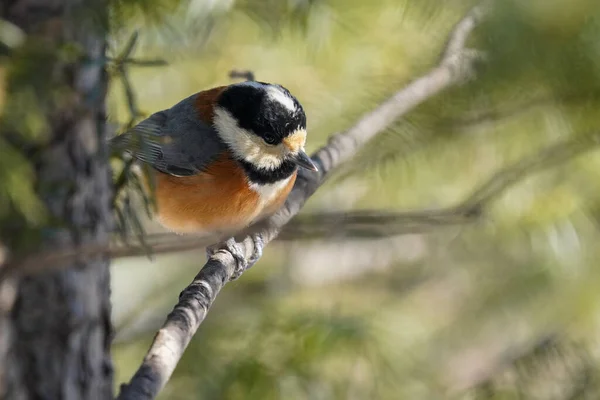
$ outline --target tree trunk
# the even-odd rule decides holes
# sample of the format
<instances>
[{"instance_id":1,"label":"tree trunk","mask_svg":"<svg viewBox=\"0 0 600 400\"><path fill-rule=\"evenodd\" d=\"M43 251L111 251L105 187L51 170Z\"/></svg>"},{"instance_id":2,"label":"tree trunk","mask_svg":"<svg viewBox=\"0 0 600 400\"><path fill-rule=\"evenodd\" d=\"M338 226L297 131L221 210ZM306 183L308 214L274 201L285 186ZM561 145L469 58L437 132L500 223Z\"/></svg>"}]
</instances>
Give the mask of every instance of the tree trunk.
<instances>
[{"instance_id":1,"label":"tree trunk","mask_svg":"<svg viewBox=\"0 0 600 400\"><path fill-rule=\"evenodd\" d=\"M34 79L8 77L8 86L29 85L35 95L37 109L42 109L47 123L46 141L31 144L25 150L36 170L36 192L45 205L50 216L49 225L39 232L41 238L37 250L107 243L112 225L111 199L111 181L105 135L105 100L107 77L102 61L105 52L107 20L107 0L3 0L0 4L1 16L21 28L28 36L17 57L34 57L31 62L45 63ZM15 294L11 311L0 326L9 328L1 337L7 337L7 358L2 356L4 399L112 399L113 376L110 349L112 330L110 322L110 297L108 261L104 256L77 260L59 269L21 278L14 282ZM32 232L23 225L18 227L20 234L29 236Z\"/></svg>"}]
</instances>

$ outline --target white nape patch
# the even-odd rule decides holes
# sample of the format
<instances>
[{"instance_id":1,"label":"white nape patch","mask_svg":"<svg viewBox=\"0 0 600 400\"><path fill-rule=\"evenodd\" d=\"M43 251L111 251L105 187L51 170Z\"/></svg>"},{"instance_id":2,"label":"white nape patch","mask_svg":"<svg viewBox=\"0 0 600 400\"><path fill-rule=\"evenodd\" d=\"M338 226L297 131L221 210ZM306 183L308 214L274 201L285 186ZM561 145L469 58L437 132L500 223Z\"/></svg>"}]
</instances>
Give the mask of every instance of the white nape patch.
<instances>
[{"instance_id":1,"label":"white nape patch","mask_svg":"<svg viewBox=\"0 0 600 400\"><path fill-rule=\"evenodd\" d=\"M267 96L272 100L280 103L291 112L296 112L296 107L292 99L282 91L282 90L275 86L269 86L266 90Z\"/></svg>"},{"instance_id":2,"label":"white nape patch","mask_svg":"<svg viewBox=\"0 0 600 400\"><path fill-rule=\"evenodd\" d=\"M269 146L259 137L239 126L236 119L227 111L219 106L215 108L214 124L221 138L231 149L236 157L241 158L257 167L272 170L278 168L283 162L285 156L288 151L286 147L282 145L274 146Z\"/></svg>"},{"instance_id":3,"label":"white nape patch","mask_svg":"<svg viewBox=\"0 0 600 400\"><path fill-rule=\"evenodd\" d=\"M250 185L250 189L258 193L260 200L260 208L264 207L265 205L270 203L274 198L280 194L282 189L284 189L289 182L292 176L287 178L276 182L271 184L258 184L254 183Z\"/></svg>"}]
</instances>

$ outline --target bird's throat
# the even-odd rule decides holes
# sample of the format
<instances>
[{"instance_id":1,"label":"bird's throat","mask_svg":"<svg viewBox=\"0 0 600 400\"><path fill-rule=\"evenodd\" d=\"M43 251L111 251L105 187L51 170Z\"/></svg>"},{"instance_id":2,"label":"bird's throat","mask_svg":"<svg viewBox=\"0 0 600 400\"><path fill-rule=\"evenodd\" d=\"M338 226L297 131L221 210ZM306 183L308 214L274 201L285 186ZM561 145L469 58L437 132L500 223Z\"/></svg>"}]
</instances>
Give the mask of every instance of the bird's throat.
<instances>
[{"instance_id":1,"label":"bird's throat","mask_svg":"<svg viewBox=\"0 0 600 400\"><path fill-rule=\"evenodd\" d=\"M298 168L294 162L287 160L283 161L280 166L274 169L269 169L258 167L252 163L242 160L238 160L238 161L244 170L250 182L256 184L262 185L271 184L288 179Z\"/></svg>"}]
</instances>

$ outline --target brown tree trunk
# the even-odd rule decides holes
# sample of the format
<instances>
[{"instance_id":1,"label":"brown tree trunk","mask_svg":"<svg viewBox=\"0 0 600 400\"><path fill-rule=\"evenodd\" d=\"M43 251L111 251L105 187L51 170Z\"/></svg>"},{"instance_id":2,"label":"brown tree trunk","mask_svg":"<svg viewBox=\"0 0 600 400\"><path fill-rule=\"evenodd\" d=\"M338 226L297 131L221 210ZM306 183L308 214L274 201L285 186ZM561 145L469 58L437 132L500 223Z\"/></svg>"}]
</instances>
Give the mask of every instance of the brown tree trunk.
<instances>
[{"instance_id":1,"label":"brown tree trunk","mask_svg":"<svg viewBox=\"0 0 600 400\"><path fill-rule=\"evenodd\" d=\"M50 213L49 225L39 232L41 238L36 250L107 243L112 223L110 204L111 183L104 127L107 78L102 62L106 42L107 0L3 0L0 4L1 17L20 27L27 35L26 42L15 57L31 57L31 62L44 64L34 77L8 75L8 95L29 85L46 118L48 138L42 142L31 142L22 148L36 168L36 191ZM112 381L109 271L107 258L96 257L74 261L61 269L21 278L14 282L15 292L10 312L1 327L9 328L1 336L7 340L7 358L2 356L4 399L112 399ZM18 234L31 235L31 230L17 224Z\"/></svg>"}]
</instances>

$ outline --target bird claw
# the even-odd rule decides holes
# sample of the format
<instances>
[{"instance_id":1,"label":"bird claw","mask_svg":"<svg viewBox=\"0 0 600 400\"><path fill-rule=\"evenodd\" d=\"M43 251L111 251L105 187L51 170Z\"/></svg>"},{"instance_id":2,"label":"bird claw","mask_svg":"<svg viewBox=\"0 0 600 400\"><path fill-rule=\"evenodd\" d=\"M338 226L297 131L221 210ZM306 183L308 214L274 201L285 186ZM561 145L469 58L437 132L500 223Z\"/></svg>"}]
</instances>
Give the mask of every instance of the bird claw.
<instances>
[{"instance_id":1,"label":"bird claw","mask_svg":"<svg viewBox=\"0 0 600 400\"><path fill-rule=\"evenodd\" d=\"M248 267L246 268L250 268L262 257L264 245L264 241L261 235L257 233L258 234L253 234L251 235L251 239L253 242L253 247L254 249L252 254L248 261Z\"/></svg>"},{"instance_id":2,"label":"bird claw","mask_svg":"<svg viewBox=\"0 0 600 400\"><path fill-rule=\"evenodd\" d=\"M225 245L216 245L207 247L207 257L209 257L219 250L223 249L228 251L233 256L235 263L235 267L230 280L235 280L239 278L244 271L252 267L262 256L264 246L264 242L260 234L254 234L250 237L253 242L254 251L247 261L244 252L243 245L236 242L233 237L226 240Z\"/></svg>"}]
</instances>

